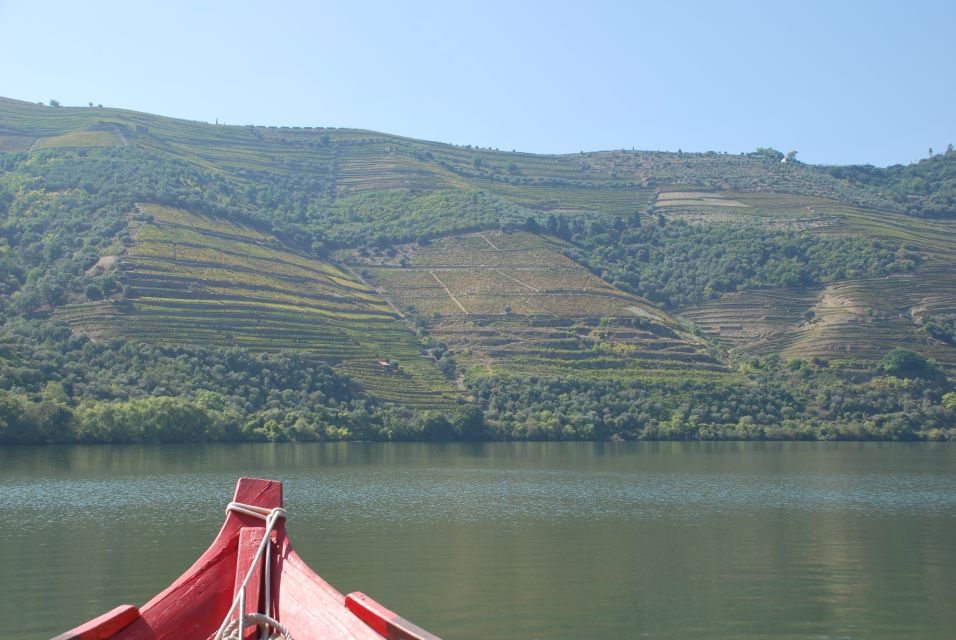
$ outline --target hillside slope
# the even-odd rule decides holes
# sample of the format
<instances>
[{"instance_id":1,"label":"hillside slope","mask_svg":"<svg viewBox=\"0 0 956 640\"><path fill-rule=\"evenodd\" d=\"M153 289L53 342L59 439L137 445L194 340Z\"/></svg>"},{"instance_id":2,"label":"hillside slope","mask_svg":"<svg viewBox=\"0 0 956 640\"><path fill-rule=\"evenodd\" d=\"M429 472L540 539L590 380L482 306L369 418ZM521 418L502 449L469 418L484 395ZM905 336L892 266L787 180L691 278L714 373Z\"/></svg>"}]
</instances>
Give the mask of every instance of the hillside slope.
<instances>
[{"instance_id":1,"label":"hillside slope","mask_svg":"<svg viewBox=\"0 0 956 640\"><path fill-rule=\"evenodd\" d=\"M956 399L949 373L956 365L956 227L945 211L949 155L885 177L785 162L768 152L732 156L619 150L550 156L440 144L362 130L211 125L110 108L48 107L0 98L0 291L5 323L0 338L0 394L10 411L0 441L125 438L93 434L105 411L157 411L159 397L226 425L204 437L273 439L498 437L543 438L828 437L955 438ZM908 205L905 188L919 188L920 166L935 175L932 220ZM161 371L181 370L189 376L178 385L157 383ZM84 370L61 371L63 357L84 362ZM122 386L105 383L120 370Z\"/></svg>"},{"instance_id":2,"label":"hillside slope","mask_svg":"<svg viewBox=\"0 0 956 640\"><path fill-rule=\"evenodd\" d=\"M564 243L523 232L509 233L495 231L442 238L424 245L404 245L383 256L347 254L348 262L398 306L419 317L434 337L445 342L471 374L511 372L529 375L562 375L586 378L679 377L690 380L717 372L726 376L729 370L708 353L704 343L684 330L674 318L640 298L616 289L561 253Z\"/></svg>"},{"instance_id":3,"label":"hillside slope","mask_svg":"<svg viewBox=\"0 0 956 640\"><path fill-rule=\"evenodd\" d=\"M415 233L456 230L469 222L477 227L505 220L526 208L538 212L585 212L606 215L629 215L655 200L657 186L668 184L693 184L712 190L740 189L777 191L842 198L849 201L890 206L871 191L853 188L827 174L798 163L787 164L763 157L630 151L623 150L549 156L441 144L352 129L210 125L109 108L52 108L0 98L0 150L84 148L133 145L244 181L256 182L257 195L279 186L319 199L326 206L343 201L326 223L310 203L282 202L293 208L291 221L315 223L337 237L343 234L331 226L350 221L371 237L408 235L409 230L367 228L393 222L395 212L369 211L386 192L409 192L411 197L405 201L379 200L405 213L422 209ZM470 211L474 219L449 222L444 215L430 215L424 193L482 191L501 201L501 211ZM340 208L349 212L339 219ZM274 185L261 184L267 177Z\"/></svg>"},{"instance_id":4,"label":"hillside slope","mask_svg":"<svg viewBox=\"0 0 956 640\"><path fill-rule=\"evenodd\" d=\"M956 224L950 221L907 217L890 212L862 209L827 199L790 195L729 193L747 208L734 208L730 220L803 229L824 237L860 237L882 242L895 249L895 268L881 274L849 273L836 280L811 287L769 288L729 293L701 305L684 308L680 314L741 355L766 355L777 352L789 357L815 357L876 362L893 347L905 347L921 351L949 367L956 366L956 349L923 329L927 318L952 314L956 296ZM673 213L702 221L713 215L728 215L724 209L708 211L704 206L687 206Z\"/></svg>"},{"instance_id":5,"label":"hillside slope","mask_svg":"<svg viewBox=\"0 0 956 640\"><path fill-rule=\"evenodd\" d=\"M117 256L102 256L93 270L107 275L114 267L125 286L124 294L107 300L70 303L57 308L53 316L68 323L75 330L97 338L119 337L146 342L244 348L259 352L300 351L340 367L376 396L418 408L446 408L458 394L422 352L414 334L398 320L398 315L366 286L329 263L289 251L275 239L250 227L162 206L139 204L136 211L143 220L136 226L131 244ZM377 363L385 359L402 363L400 371L386 370Z\"/></svg>"}]
</instances>

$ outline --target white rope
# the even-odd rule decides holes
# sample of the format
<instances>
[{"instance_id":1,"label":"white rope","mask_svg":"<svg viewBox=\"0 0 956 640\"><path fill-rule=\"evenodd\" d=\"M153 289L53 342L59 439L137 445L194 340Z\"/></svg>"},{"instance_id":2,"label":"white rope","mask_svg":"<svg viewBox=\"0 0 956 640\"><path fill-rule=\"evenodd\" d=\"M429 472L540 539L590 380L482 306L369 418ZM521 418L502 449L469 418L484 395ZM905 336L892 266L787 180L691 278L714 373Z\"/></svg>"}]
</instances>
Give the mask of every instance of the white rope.
<instances>
[{"instance_id":1,"label":"white rope","mask_svg":"<svg viewBox=\"0 0 956 640\"><path fill-rule=\"evenodd\" d=\"M244 626L248 627L250 624L255 623L263 633L267 633L268 627L273 627L276 631L275 635L267 636L262 636L270 640L284 638L287 640L292 640L291 633L280 623L271 617L258 613L248 613L243 618ZM241 631L238 627L238 619L232 619L224 630L224 640L241 640Z\"/></svg>"},{"instance_id":2,"label":"white rope","mask_svg":"<svg viewBox=\"0 0 956 640\"><path fill-rule=\"evenodd\" d=\"M261 640L270 640L274 638L283 638L293 640L291 633L271 616L271 553L266 552L271 542L271 534L278 520L286 518L286 510L277 507L272 509L235 502L231 502L227 505L226 512L232 511L261 519L266 522L263 538L246 575L220 628L214 636L214 640L241 640L244 629L252 623L259 627ZM261 559L265 555L264 565L265 581L265 613L244 614L245 604L246 588ZM275 630L276 634L270 635L269 627ZM238 606L238 614L234 616Z\"/></svg>"}]
</instances>

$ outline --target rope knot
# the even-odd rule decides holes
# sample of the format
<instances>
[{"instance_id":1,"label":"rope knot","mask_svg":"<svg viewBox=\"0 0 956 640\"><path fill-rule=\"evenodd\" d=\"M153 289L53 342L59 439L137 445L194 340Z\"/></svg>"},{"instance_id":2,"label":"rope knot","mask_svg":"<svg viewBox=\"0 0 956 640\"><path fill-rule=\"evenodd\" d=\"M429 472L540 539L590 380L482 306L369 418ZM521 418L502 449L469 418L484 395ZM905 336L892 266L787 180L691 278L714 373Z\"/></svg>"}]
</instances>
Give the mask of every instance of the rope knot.
<instances>
[{"instance_id":1,"label":"rope knot","mask_svg":"<svg viewBox=\"0 0 956 640\"><path fill-rule=\"evenodd\" d=\"M233 511L268 521L270 517L274 516L278 518L286 519L286 510L280 507L270 509L263 507L241 503L233 501L229 503L226 508L227 513Z\"/></svg>"}]
</instances>

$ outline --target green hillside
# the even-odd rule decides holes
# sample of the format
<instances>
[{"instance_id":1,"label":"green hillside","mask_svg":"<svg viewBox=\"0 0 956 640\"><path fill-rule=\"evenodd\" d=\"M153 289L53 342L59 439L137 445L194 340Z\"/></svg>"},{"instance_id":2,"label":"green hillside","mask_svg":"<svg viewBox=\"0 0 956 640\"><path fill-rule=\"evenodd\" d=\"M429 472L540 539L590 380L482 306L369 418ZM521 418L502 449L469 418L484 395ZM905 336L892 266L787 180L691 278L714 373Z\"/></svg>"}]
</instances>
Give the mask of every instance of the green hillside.
<instances>
[{"instance_id":1,"label":"green hillside","mask_svg":"<svg viewBox=\"0 0 956 640\"><path fill-rule=\"evenodd\" d=\"M275 239L250 227L162 206L141 204L136 209L143 221L138 223L129 246L118 256L103 256L93 270L117 269L127 291L112 299L71 303L58 307L53 318L67 322L75 331L100 338L117 337L146 342L242 348L260 352L301 351L335 365L380 398L418 408L447 408L457 393L422 352L413 332L397 320L397 314L367 287L329 263L290 252ZM377 362L387 359L401 362L401 372L385 371Z\"/></svg>"},{"instance_id":2,"label":"green hillside","mask_svg":"<svg viewBox=\"0 0 956 640\"><path fill-rule=\"evenodd\" d=\"M922 329L927 316L950 315L956 295L953 260L956 255L956 224L949 221L907 217L888 212L862 209L825 199L789 195L775 196L730 193L725 196L746 205L724 215L728 221L805 229L825 238L862 237L893 250L894 259L879 273L868 273L861 267L829 282L825 280L812 287L767 288L729 293L699 306L682 309L682 315L741 355L765 355L776 352L791 357L820 357L844 360L877 361L893 347L908 347L933 357L947 367L956 366L956 349ZM699 220L723 213L702 205L684 206L673 214Z\"/></svg>"},{"instance_id":3,"label":"green hillside","mask_svg":"<svg viewBox=\"0 0 956 640\"><path fill-rule=\"evenodd\" d=\"M742 155L621 150L544 155L442 144L353 129L213 125L102 107L50 107L0 98L0 309L0 442L178 439L455 438L956 438L956 397L951 376L956 366L956 213L950 205L952 150L911 166L887 169L813 167L768 149ZM194 426L186 431L163 427L189 414ZM131 427L145 415L157 426L145 432Z\"/></svg>"},{"instance_id":4,"label":"green hillside","mask_svg":"<svg viewBox=\"0 0 956 640\"><path fill-rule=\"evenodd\" d=\"M799 163L784 164L764 157L627 151L613 151L549 156L439 144L355 129L209 125L108 108L52 108L0 98L0 149L96 147L130 145L178 159L252 185L246 191L254 203L276 209L270 217L317 228L334 237L342 237L341 222L353 222L352 235L394 238L509 222L528 213L587 213L604 216L629 215L653 202L661 185L695 184L710 189L776 190L810 195L839 196L857 202L888 205L889 201ZM434 194L454 199L463 191L491 196L477 208L460 199L451 206L466 216L450 223L447 214L450 207ZM413 230L406 224L390 225L397 220L416 223Z\"/></svg>"},{"instance_id":5,"label":"green hillside","mask_svg":"<svg viewBox=\"0 0 956 640\"><path fill-rule=\"evenodd\" d=\"M677 377L688 380L729 374L729 370L707 352L706 345L681 327L674 319L642 299L614 288L563 254L567 244L524 232L506 233L492 232L447 237L422 245L403 245L383 256L350 254L350 263L398 307L420 318L432 336L444 342L472 376L498 372L610 379Z\"/></svg>"}]
</instances>

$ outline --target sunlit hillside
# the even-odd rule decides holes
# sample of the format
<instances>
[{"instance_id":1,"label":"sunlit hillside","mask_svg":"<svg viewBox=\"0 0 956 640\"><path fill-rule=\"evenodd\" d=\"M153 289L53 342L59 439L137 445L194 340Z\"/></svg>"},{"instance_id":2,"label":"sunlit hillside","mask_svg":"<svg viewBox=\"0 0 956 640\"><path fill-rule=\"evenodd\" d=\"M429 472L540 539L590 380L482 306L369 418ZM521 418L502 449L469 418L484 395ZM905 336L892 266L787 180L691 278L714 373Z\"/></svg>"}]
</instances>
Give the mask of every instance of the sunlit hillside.
<instances>
[{"instance_id":1,"label":"sunlit hillside","mask_svg":"<svg viewBox=\"0 0 956 640\"><path fill-rule=\"evenodd\" d=\"M4 319L0 348L0 389L26 418L10 441L113 440L127 436L92 435L104 412L149 416L162 401L199 414L194 424L219 424L201 437L225 439L662 438L954 438L956 334L956 212L949 209L956 154L951 150L905 168L815 167L766 147L747 154L657 152L620 149L552 156L452 145L354 129L217 125L102 107L50 107L0 98L0 274Z\"/></svg>"}]
</instances>

